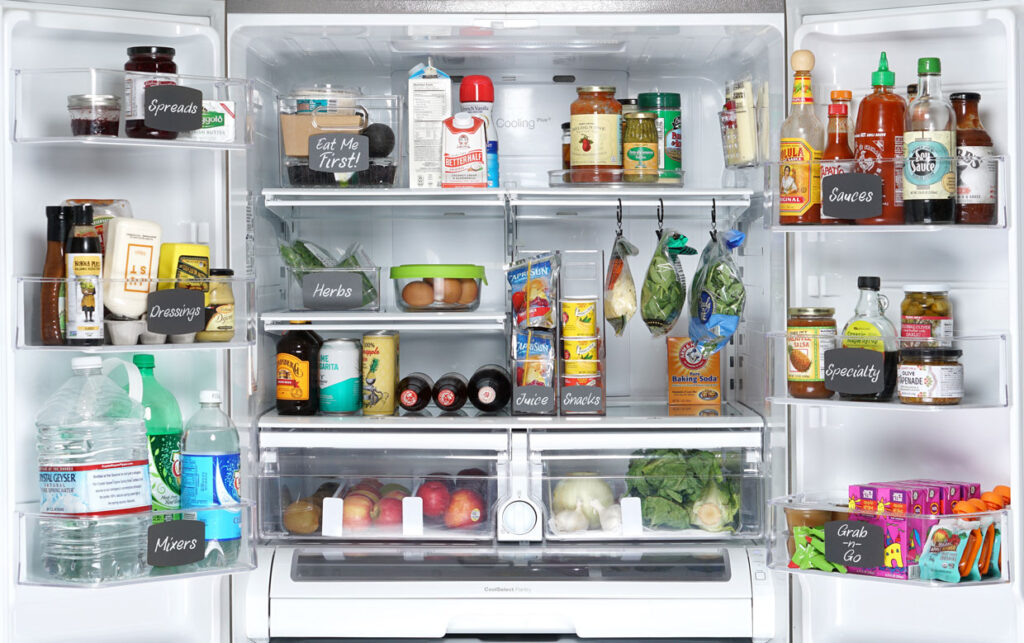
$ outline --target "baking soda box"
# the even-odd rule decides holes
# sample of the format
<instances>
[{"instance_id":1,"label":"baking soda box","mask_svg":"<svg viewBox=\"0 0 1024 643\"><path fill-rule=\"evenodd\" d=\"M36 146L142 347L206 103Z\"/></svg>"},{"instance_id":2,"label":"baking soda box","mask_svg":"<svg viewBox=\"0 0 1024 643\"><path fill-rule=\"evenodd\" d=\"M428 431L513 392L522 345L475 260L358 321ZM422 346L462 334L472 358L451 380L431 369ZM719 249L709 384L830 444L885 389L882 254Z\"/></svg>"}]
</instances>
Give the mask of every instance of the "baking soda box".
<instances>
[{"instance_id":1,"label":"baking soda box","mask_svg":"<svg viewBox=\"0 0 1024 643\"><path fill-rule=\"evenodd\" d=\"M670 406L695 405L707 406L721 404L721 375L720 352L705 358L696 343L686 337L667 337L668 402Z\"/></svg>"}]
</instances>

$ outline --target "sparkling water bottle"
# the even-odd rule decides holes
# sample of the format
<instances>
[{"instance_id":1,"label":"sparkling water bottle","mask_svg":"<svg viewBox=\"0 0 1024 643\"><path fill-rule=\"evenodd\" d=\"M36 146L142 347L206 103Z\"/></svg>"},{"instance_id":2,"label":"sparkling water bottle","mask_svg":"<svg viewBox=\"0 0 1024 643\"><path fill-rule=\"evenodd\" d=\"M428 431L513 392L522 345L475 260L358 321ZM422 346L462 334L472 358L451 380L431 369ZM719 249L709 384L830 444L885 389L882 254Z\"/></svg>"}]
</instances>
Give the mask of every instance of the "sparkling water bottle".
<instances>
[{"instance_id":1,"label":"sparkling water bottle","mask_svg":"<svg viewBox=\"0 0 1024 643\"><path fill-rule=\"evenodd\" d=\"M152 354L136 354L132 360L140 372L143 384L141 403L144 409L149 451L149 472L153 511L174 510L180 508L180 489L181 467L180 456L182 436L182 415L177 401L173 395L157 381L154 375L155 359ZM160 515L154 517L153 523L160 523L174 516Z\"/></svg>"},{"instance_id":2,"label":"sparkling water bottle","mask_svg":"<svg viewBox=\"0 0 1024 643\"><path fill-rule=\"evenodd\" d=\"M217 390L200 391L200 409L187 423L182 445L182 463L181 509L239 505L240 500L240 458L238 433L230 418L220 409L221 397ZM206 551L204 560L199 563L199 567L220 567L232 565L237 560L241 536L241 509L227 509L197 512L195 517L205 523Z\"/></svg>"},{"instance_id":3,"label":"sparkling water bottle","mask_svg":"<svg viewBox=\"0 0 1024 643\"><path fill-rule=\"evenodd\" d=\"M73 376L46 401L36 418L41 513L56 516L41 518L39 524L39 548L43 572L51 577L70 582L93 583L130 579L146 573L146 540L151 508L146 433L142 407L112 380L102 374L103 364L99 357L77 357L71 361Z\"/></svg>"}]
</instances>

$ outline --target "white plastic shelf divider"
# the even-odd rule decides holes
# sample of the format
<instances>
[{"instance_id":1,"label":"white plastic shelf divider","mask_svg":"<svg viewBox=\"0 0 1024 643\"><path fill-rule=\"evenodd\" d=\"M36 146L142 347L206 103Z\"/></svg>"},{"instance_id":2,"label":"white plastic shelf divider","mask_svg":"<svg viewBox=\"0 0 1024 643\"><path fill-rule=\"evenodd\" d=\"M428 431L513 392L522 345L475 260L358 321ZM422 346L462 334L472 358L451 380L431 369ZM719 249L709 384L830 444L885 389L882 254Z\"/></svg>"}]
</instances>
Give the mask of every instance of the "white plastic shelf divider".
<instances>
[{"instance_id":1,"label":"white plastic shelf divider","mask_svg":"<svg viewBox=\"0 0 1024 643\"><path fill-rule=\"evenodd\" d=\"M505 312L485 311L461 312L437 312L409 313L398 311L381 312L309 311L280 311L260 314L265 332L280 333L288 330L303 329L317 331L356 331L397 330L405 332L501 332L505 331L506 317ZM292 320L308 320L309 324L291 324Z\"/></svg>"}]
</instances>

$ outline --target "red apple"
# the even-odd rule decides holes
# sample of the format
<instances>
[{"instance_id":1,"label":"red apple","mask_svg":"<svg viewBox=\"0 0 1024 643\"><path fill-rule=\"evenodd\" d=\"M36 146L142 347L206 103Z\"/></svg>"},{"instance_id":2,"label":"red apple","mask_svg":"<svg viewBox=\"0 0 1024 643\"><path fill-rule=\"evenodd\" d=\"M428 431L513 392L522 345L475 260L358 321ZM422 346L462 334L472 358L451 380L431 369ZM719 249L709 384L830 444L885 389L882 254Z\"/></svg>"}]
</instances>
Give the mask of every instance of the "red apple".
<instances>
[{"instance_id":1,"label":"red apple","mask_svg":"<svg viewBox=\"0 0 1024 643\"><path fill-rule=\"evenodd\" d=\"M383 486L381 482L374 478L364 478L359 481L358 485L368 485L372 487L376 490L378 490Z\"/></svg>"},{"instance_id":2,"label":"red apple","mask_svg":"<svg viewBox=\"0 0 1024 643\"><path fill-rule=\"evenodd\" d=\"M454 483L450 474L442 472L436 472L428 475L425 479L425 481L437 481L443 483L450 493L454 488Z\"/></svg>"},{"instance_id":3,"label":"red apple","mask_svg":"<svg viewBox=\"0 0 1024 643\"><path fill-rule=\"evenodd\" d=\"M400 497L406 497L411 495L411 491L406 487L400 484L390 483L385 485L379 490L379 494L382 498L387 497L394 497L391 492L400 491L403 495Z\"/></svg>"},{"instance_id":4,"label":"red apple","mask_svg":"<svg viewBox=\"0 0 1024 643\"><path fill-rule=\"evenodd\" d=\"M400 501L404 498L410 495L408 492L401 490L397 489L393 489L384 495L381 499L394 499Z\"/></svg>"},{"instance_id":5,"label":"red apple","mask_svg":"<svg viewBox=\"0 0 1024 643\"><path fill-rule=\"evenodd\" d=\"M375 505L370 499L360 495L345 498L343 505L343 528L347 530L352 530L356 531L369 527L372 522L372 512Z\"/></svg>"},{"instance_id":6,"label":"red apple","mask_svg":"<svg viewBox=\"0 0 1024 643\"><path fill-rule=\"evenodd\" d=\"M376 492L365 489L355 489L348 492L345 497L349 498L357 496L362 496L371 501L371 504L376 504L380 500L380 496Z\"/></svg>"},{"instance_id":7,"label":"red apple","mask_svg":"<svg viewBox=\"0 0 1024 643\"><path fill-rule=\"evenodd\" d=\"M377 505L374 510L375 514L374 523L377 525L398 525L402 523L402 504L401 500L389 497L384 497Z\"/></svg>"},{"instance_id":8,"label":"red apple","mask_svg":"<svg viewBox=\"0 0 1024 643\"><path fill-rule=\"evenodd\" d=\"M460 528L473 527L486 519L486 511L483 500L478 493L469 489L458 489L451 496L451 500L445 513L444 520L445 525L450 528Z\"/></svg>"},{"instance_id":9,"label":"red apple","mask_svg":"<svg viewBox=\"0 0 1024 643\"><path fill-rule=\"evenodd\" d=\"M430 518L438 518L444 515L449 503L451 497L448 488L443 482L435 480L431 480L423 483L415 494L423 500L423 515Z\"/></svg>"}]
</instances>

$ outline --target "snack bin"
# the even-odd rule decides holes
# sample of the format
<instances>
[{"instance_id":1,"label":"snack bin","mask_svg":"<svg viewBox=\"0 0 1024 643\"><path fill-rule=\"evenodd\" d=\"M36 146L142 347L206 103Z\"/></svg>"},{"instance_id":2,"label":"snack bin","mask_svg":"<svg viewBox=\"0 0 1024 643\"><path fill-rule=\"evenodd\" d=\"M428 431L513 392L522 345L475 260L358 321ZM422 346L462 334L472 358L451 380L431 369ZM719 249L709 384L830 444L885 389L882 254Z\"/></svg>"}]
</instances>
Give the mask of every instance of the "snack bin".
<instances>
[{"instance_id":1,"label":"snack bin","mask_svg":"<svg viewBox=\"0 0 1024 643\"><path fill-rule=\"evenodd\" d=\"M559 294L560 374L558 382L561 415L604 415L606 411L604 321L604 252L599 250L562 251Z\"/></svg>"},{"instance_id":2,"label":"snack bin","mask_svg":"<svg viewBox=\"0 0 1024 643\"><path fill-rule=\"evenodd\" d=\"M335 88L328 85L321 85L297 90L278 99L279 122L281 134L281 178L283 186L300 187L342 188L396 187L401 185L404 134L402 114L402 96L361 96L356 90ZM318 171L309 167L310 139L314 136L333 133L366 136L366 152L369 156L369 166L363 170L339 173Z\"/></svg>"},{"instance_id":3,"label":"snack bin","mask_svg":"<svg viewBox=\"0 0 1024 643\"><path fill-rule=\"evenodd\" d=\"M480 302L480 289L487 284L484 267L471 264L408 264L391 267L390 276L394 283L396 304L402 311L411 312L475 311L478 307Z\"/></svg>"}]
</instances>

